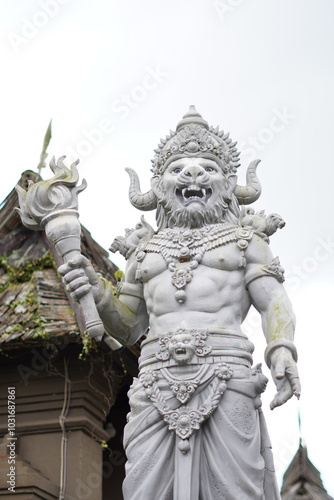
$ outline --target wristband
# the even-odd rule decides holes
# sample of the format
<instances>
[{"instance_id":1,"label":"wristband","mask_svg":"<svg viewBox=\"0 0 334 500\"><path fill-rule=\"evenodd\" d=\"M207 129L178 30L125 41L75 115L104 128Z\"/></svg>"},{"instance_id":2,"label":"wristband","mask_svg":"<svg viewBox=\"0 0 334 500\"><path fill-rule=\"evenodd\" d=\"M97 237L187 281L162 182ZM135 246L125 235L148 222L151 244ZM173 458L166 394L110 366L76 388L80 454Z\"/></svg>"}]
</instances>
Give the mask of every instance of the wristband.
<instances>
[{"instance_id":1,"label":"wristband","mask_svg":"<svg viewBox=\"0 0 334 500\"><path fill-rule=\"evenodd\" d=\"M281 347L287 348L290 351L295 362L297 362L298 356L296 347L294 343L288 340L284 339L281 339L276 341L270 342L265 350L264 358L266 363L269 368L271 367L271 357L274 350Z\"/></svg>"}]
</instances>

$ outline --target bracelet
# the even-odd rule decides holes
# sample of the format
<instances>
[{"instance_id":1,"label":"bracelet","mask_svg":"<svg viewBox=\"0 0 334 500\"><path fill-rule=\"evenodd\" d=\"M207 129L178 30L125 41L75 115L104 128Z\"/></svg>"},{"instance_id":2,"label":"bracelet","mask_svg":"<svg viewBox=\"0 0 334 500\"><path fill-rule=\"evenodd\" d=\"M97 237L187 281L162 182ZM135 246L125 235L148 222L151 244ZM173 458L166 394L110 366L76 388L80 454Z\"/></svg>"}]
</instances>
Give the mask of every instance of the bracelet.
<instances>
[{"instance_id":1,"label":"bracelet","mask_svg":"<svg viewBox=\"0 0 334 500\"><path fill-rule=\"evenodd\" d=\"M288 340L284 339L281 339L276 341L270 342L267 346L265 350L264 356L265 360L266 363L269 368L271 367L271 356L274 350L275 350L280 347L282 347L286 348L290 351L295 362L297 362L298 356L296 347L294 343Z\"/></svg>"}]
</instances>

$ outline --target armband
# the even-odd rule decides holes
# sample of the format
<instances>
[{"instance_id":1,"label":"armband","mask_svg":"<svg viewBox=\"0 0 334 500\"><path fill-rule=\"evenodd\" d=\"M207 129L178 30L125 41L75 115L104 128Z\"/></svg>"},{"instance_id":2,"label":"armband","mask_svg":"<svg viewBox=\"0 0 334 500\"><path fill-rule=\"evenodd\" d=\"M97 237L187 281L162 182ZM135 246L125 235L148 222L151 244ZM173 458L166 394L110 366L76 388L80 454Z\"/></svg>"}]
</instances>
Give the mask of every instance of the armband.
<instances>
[{"instance_id":1,"label":"armband","mask_svg":"<svg viewBox=\"0 0 334 500\"><path fill-rule=\"evenodd\" d=\"M270 342L267 346L265 350L264 358L266 363L269 368L271 367L271 357L274 350L281 347L287 348L290 351L295 362L297 362L298 358L297 350L295 344L292 342L288 340L284 339L281 339L276 341Z\"/></svg>"},{"instance_id":2,"label":"armband","mask_svg":"<svg viewBox=\"0 0 334 500\"><path fill-rule=\"evenodd\" d=\"M275 257L271 263L267 265L261 265L251 266L249 270L246 271L245 276L245 283L246 289L250 282L260 277L266 276L270 276L275 278L281 283L283 283L285 279L284 276L284 270L280 263L279 258Z\"/></svg>"},{"instance_id":3,"label":"armband","mask_svg":"<svg viewBox=\"0 0 334 500\"><path fill-rule=\"evenodd\" d=\"M127 295L135 297L141 299L143 299L143 289L142 284L124 282L120 281L117 287L117 294L118 298L121 294L123 295Z\"/></svg>"},{"instance_id":4,"label":"armband","mask_svg":"<svg viewBox=\"0 0 334 500\"><path fill-rule=\"evenodd\" d=\"M264 276L268 276L268 274L264 268L266 266L258 265L253 265L246 271L245 276L245 283L246 289L250 283L256 279Z\"/></svg>"}]
</instances>

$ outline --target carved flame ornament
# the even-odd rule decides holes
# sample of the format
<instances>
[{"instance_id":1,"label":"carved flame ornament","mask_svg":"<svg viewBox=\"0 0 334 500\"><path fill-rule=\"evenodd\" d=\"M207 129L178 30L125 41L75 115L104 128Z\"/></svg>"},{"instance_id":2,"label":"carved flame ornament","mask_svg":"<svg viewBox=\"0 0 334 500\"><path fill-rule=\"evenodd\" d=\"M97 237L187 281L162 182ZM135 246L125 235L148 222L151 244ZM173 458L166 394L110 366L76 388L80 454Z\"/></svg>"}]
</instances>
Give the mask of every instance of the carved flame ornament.
<instances>
[{"instance_id":1,"label":"carved flame ornament","mask_svg":"<svg viewBox=\"0 0 334 500\"><path fill-rule=\"evenodd\" d=\"M51 219L56 217L59 211L69 210L74 213L78 210L78 194L88 186L84 179L81 185L77 186L79 175L76 166L80 161L73 162L69 170L63 162L65 156L58 159L56 164L54 156L49 164L52 171L55 175L52 179L42 181L35 183L28 181L28 190L26 191L19 186L16 186L20 205L20 209L17 209L25 226L32 230L40 230L44 229L47 222Z\"/></svg>"},{"instance_id":2,"label":"carved flame ornament","mask_svg":"<svg viewBox=\"0 0 334 500\"><path fill-rule=\"evenodd\" d=\"M85 180L77 186L79 175L76 167L80 160L73 162L69 170L63 162L65 156L58 159L56 164L54 156L50 163L50 167L54 174L53 178L35 183L29 181L28 191L16 185L20 206L17 210L21 217L23 223L29 230L45 230L47 238L65 262L69 262L73 257L81 253L80 241L81 227L78 218L78 194L85 189L87 185ZM92 293L90 292L79 300L85 320L87 330L90 335L98 341L102 339L104 328L97 311Z\"/></svg>"}]
</instances>

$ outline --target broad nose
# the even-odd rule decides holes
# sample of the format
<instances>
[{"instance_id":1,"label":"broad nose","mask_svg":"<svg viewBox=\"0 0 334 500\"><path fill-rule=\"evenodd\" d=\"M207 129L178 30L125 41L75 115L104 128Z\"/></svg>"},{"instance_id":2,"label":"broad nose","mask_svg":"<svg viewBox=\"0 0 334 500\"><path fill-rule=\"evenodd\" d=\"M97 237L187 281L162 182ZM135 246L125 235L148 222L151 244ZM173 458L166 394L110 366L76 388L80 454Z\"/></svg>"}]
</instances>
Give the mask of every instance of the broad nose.
<instances>
[{"instance_id":1,"label":"broad nose","mask_svg":"<svg viewBox=\"0 0 334 500\"><path fill-rule=\"evenodd\" d=\"M203 176L204 172L204 169L201 167L196 165L192 165L187 167L184 169L184 175L188 176L186 177L191 177L194 181L198 178L197 177Z\"/></svg>"}]
</instances>

